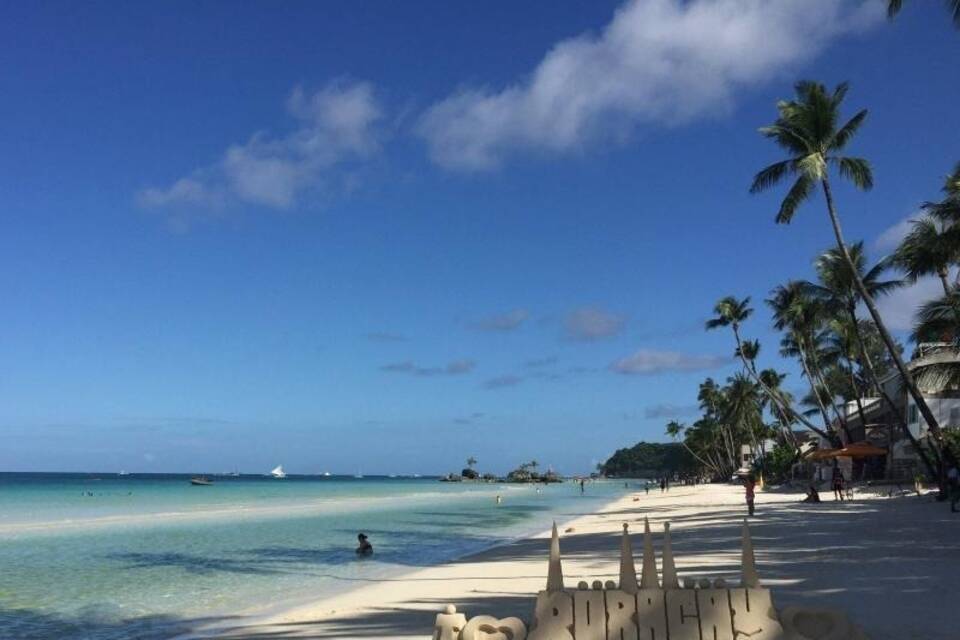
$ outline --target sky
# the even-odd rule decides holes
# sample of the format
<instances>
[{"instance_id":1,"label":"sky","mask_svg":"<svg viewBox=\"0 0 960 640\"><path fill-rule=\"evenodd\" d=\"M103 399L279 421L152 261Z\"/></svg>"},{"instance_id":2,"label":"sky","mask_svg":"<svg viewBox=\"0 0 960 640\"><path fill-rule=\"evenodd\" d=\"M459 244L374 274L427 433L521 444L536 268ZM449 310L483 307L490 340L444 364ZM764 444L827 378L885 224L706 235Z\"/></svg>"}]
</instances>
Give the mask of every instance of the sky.
<instances>
[{"instance_id":1,"label":"sky","mask_svg":"<svg viewBox=\"0 0 960 640\"><path fill-rule=\"evenodd\" d=\"M717 298L752 295L757 311L744 332L764 342L760 363L787 371L789 390L805 386L794 365L776 356L776 338L762 301L778 283L812 276L811 261L833 241L823 205L814 199L785 227L772 222L783 191L750 196L751 176L781 153L757 133L800 78L852 83L845 113L868 107L871 115L848 151L872 161L877 185L868 194L837 186L838 206L849 240L863 240L873 260L890 251L922 201L936 198L944 176L958 159L960 86L956 81L960 36L939 3L908 3L896 21L886 21L880 0L682 0L484 2L326 2L9 3L0 10L0 434L0 471L267 471L281 462L290 473L441 473L458 470L472 454L482 470L503 472L530 458L565 473L587 472L618 448L643 440L666 441L665 422L695 420L697 385L707 376L722 380L735 372L730 334L702 329ZM923 280L880 304L892 327L904 335L916 304L937 291Z\"/></svg>"}]
</instances>

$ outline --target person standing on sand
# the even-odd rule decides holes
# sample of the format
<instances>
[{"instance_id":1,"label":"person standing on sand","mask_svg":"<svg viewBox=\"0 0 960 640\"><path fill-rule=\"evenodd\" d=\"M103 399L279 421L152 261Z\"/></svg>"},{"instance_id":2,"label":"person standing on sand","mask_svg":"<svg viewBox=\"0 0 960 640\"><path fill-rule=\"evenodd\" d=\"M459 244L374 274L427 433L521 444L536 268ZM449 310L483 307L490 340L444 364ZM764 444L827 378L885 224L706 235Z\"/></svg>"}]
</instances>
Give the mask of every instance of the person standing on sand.
<instances>
[{"instance_id":1,"label":"person standing on sand","mask_svg":"<svg viewBox=\"0 0 960 640\"><path fill-rule=\"evenodd\" d=\"M960 502L960 470L958 470L957 465L953 464L947 473L948 488L951 506L951 512L958 512L957 503Z\"/></svg>"},{"instance_id":2,"label":"person standing on sand","mask_svg":"<svg viewBox=\"0 0 960 640\"><path fill-rule=\"evenodd\" d=\"M844 500L843 495L844 480L845 480L843 473L835 459L832 474L832 487L836 500L842 501Z\"/></svg>"},{"instance_id":3,"label":"person standing on sand","mask_svg":"<svg viewBox=\"0 0 960 640\"><path fill-rule=\"evenodd\" d=\"M581 478L580 481L580 487L581 493L585 493L585 480Z\"/></svg>"},{"instance_id":4,"label":"person standing on sand","mask_svg":"<svg viewBox=\"0 0 960 640\"><path fill-rule=\"evenodd\" d=\"M665 491L666 487L666 482L665 478L661 478L660 481L660 489L662 494Z\"/></svg>"},{"instance_id":5,"label":"person standing on sand","mask_svg":"<svg viewBox=\"0 0 960 640\"><path fill-rule=\"evenodd\" d=\"M745 497L748 509L748 516L754 516L755 492L755 481L754 476L751 474L744 479L745 493Z\"/></svg>"}]
</instances>

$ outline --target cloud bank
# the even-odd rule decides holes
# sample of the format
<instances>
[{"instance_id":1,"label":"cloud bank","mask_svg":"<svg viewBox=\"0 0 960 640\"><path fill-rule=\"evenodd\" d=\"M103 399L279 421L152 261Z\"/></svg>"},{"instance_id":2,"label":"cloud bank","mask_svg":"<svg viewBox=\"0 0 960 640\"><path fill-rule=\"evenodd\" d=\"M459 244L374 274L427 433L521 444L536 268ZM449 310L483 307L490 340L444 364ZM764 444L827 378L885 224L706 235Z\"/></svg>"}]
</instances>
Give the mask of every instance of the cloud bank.
<instances>
[{"instance_id":1,"label":"cloud bank","mask_svg":"<svg viewBox=\"0 0 960 640\"><path fill-rule=\"evenodd\" d=\"M731 358L719 356L691 355L676 352L642 349L629 356L620 359L612 363L609 368L614 372L626 375L653 375L669 372L688 372L715 368L728 363Z\"/></svg>"},{"instance_id":2,"label":"cloud bank","mask_svg":"<svg viewBox=\"0 0 960 640\"><path fill-rule=\"evenodd\" d=\"M302 193L327 185L338 178L336 170L352 160L368 157L380 148L376 126L383 116L371 85L364 82L335 81L311 95L297 87L287 100L287 110L297 123L297 128L286 136L272 137L264 132L254 133L246 143L231 145L217 163L199 169L168 186L146 188L138 194L138 203L147 208L191 207L196 208L217 208L235 202L277 209L289 209Z\"/></svg>"},{"instance_id":3,"label":"cloud bank","mask_svg":"<svg viewBox=\"0 0 960 640\"><path fill-rule=\"evenodd\" d=\"M622 140L638 125L672 125L729 110L738 91L777 76L799 63L815 57L838 36L882 21L884 3L868 0L632 0L621 7L600 35L585 34L559 42L547 53L528 78L503 89L465 87L430 107L419 120L417 131L425 140L433 162L450 169L470 171L497 168L506 156L516 151L569 152L595 140Z\"/></svg>"}]
</instances>

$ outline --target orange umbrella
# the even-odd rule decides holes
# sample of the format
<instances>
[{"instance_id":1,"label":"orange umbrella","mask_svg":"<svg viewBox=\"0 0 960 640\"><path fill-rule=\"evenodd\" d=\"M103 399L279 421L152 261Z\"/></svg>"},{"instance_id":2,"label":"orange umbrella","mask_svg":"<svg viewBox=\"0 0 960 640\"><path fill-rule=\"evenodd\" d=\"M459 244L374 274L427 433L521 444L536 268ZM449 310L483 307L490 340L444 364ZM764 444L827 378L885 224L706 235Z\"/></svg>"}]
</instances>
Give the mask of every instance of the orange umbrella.
<instances>
[{"instance_id":1,"label":"orange umbrella","mask_svg":"<svg viewBox=\"0 0 960 640\"><path fill-rule=\"evenodd\" d=\"M834 458L841 449L835 449L832 448L828 449L818 449L813 451L809 456L809 460L823 460L827 459Z\"/></svg>"},{"instance_id":2,"label":"orange umbrella","mask_svg":"<svg viewBox=\"0 0 960 640\"><path fill-rule=\"evenodd\" d=\"M860 458L881 456L885 456L888 452L884 449L864 441L847 445L835 453L835 457L843 457Z\"/></svg>"}]
</instances>

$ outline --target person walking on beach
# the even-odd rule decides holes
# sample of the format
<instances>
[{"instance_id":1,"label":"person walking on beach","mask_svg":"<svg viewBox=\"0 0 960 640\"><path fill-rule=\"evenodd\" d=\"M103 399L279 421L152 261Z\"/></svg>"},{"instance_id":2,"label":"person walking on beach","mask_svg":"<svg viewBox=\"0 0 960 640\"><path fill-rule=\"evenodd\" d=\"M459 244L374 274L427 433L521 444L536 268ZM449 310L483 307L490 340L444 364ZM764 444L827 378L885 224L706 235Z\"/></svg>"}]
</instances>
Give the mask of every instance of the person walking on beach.
<instances>
[{"instance_id":1,"label":"person walking on beach","mask_svg":"<svg viewBox=\"0 0 960 640\"><path fill-rule=\"evenodd\" d=\"M844 481L845 479L842 471L835 460L832 473L832 487L836 500L843 501L844 499L843 495Z\"/></svg>"},{"instance_id":2,"label":"person walking on beach","mask_svg":"<svg viewBox=\"0 0 960 640\"><path fill-rule=\"evenodd\" d=\"M581 493L585 493L585 480L581 478L580 481L580 487Z\"/></svg>"},{"instance_id":3,"label":"person walking on beach","mask_svg":"<svg viewBox=\"0 0 960 640\"><path fill-rule=\"evenodd\" d=\"M748 516L754 516L755 506L755 481L754 476L751 474L744 479L745 493L745 497L748 509Z\"/></svg>"},{"instance_id":4,"label":"person walking on beach","mask_svg":"<svg viewBox=\"0 0 960 640\"><path fill-rule=\"evenodd\" d=\"M666 482L665 478L661 478L660 481L660 489L662 494L665 491L666 487Z\"/></svg>"},{"instance_id":5,"label":"person walking on beach","mask_svg":"<svg viewBox=\"0 0 960 640\"><path fill-rule=\"evenodd\" d=\"M957 503L960 502L960 469L959 471L955 462L948 471L947 476L949 494L951 506L951 512L958 512Z\"/></svg>"}]
</instances>

